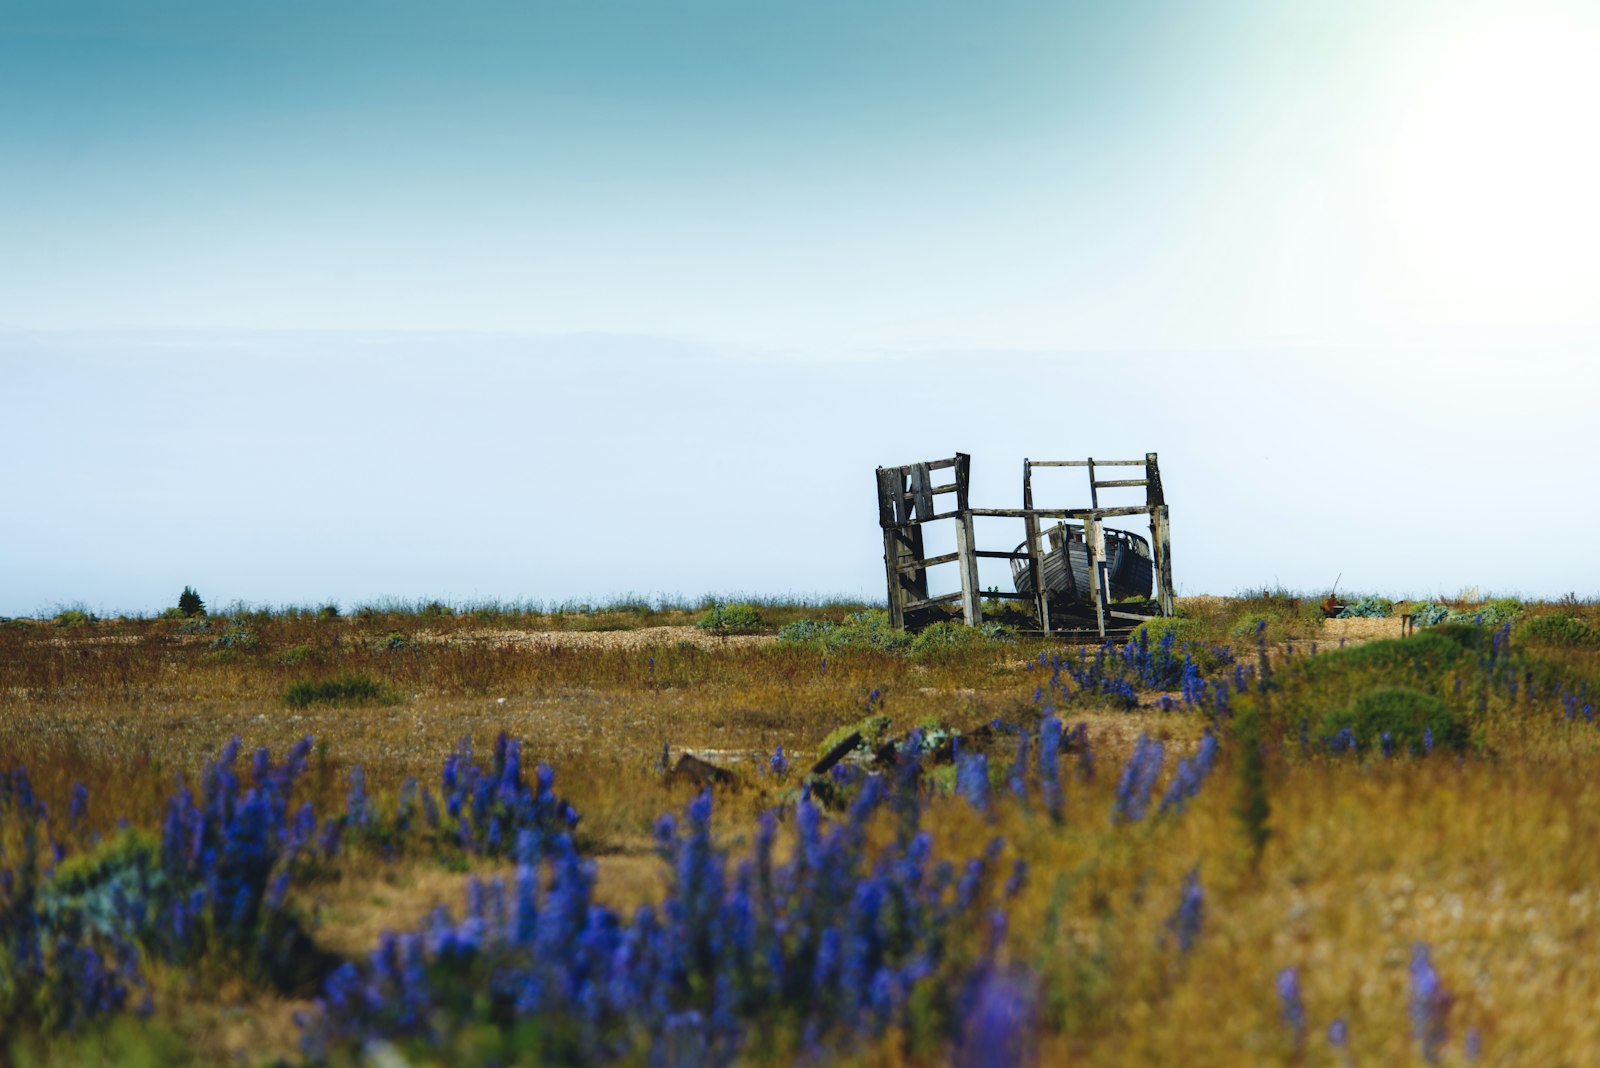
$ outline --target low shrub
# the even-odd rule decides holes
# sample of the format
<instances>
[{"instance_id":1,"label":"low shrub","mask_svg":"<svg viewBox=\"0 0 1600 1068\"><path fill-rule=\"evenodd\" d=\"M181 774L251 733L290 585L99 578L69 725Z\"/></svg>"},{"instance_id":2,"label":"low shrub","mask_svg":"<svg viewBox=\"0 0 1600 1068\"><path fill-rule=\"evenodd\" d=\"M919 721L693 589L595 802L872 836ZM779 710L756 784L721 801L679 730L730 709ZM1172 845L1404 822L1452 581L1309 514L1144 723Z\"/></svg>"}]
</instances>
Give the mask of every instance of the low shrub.
<instances>
[{"instance_id":1,"label":"low shrub","mask_svg":"<svg viewBox=\"0 0 1600 1068\"><path fill-rule=\"evenodd\" d=\"M764 624L760 612L755 606L743 603L735 603L725 604L719 603L714 605L696 620L696 626L701 629L721 633L742 633L758 629Z\"/></svg>"},{"instance_id":2,"label":"low shrub","mask_svg":"<svg viewBox=\"0 0 1600 1068\"><path fill-rule=\"evenodd\" d=\"M1349 604L1338 613L1338 618L1390 618L1394 610L1394 602L1386 598L1378 597L1366 597Z\"/></svg>"},{"instance_id":3,"label":"low shrub","mask_svg":"<svg viewBox=\"0 0 1600 1068\"><path fill-rule=\"evenodd\" d=\"M1582 647L1600 644L1600 630L1583 618L1564 614L1534 616L1518 628L1517 633L1522 640L1550 645L1569 647Z\"/></svg>"},{"instance_id":4,"label":"low shrub","mask_svg":"<svg viewBox=\"0 0 1600 1068\"><path fill-rule=\"evenodd\" d=\"M985 623L977 627L970 627L956 621L940 621L925 628L914 636L909 645L909 652L914 658L924 659L934 657L957 650L983 647L996 643L1015 641L1014 632L1000 623Z\"/></svg>"},{"instance_id":5,"label":"low shrub","mask_svg":"<svg viewBox=\"0 0 1600 1068\"><path fill-rule=\"evenodd\" d=\"M1386 751L1422 752L1434 747L1457 751L1465 749L1470 738L1465 717L1440 698L1409 687L1387 686L1370 690L1360 695L1347 707L1332 710L1323 717L1319 728L1324 738L1331 739L1348 730L1362 750L1379 746Z\"/></svg>"},{"instance_id":6,"label":"low shrub","mask_svg":"<svg viewBox=\"0 0 1600 1068\"><path fill-rule=\"evenodd\" d=\"M215 650L230 649L245 649L254 647L258 641L254 633L235 621L231 621L225 628L223 633L215 638L210 643L210 648Z\"/></svg>"},{"instance_id":7,"label":"low shrub","mask_svg":"<svg viewBox=\"0 0 1600 1068\"><path fill-rule=\"evenodd\" d=\"M876 648L888 651L908 649L914 639L912 635L891 626L888 611L881 609L869 609L848 614L841 623L824 620L802 620L786 625L778 631L778 638L781 643L796 644L817 644L824 650L847 648Z\"/></svg>"},{"instance_id":8,"label":"low shrub","mask_svg":"<svg viewBox=\"0 0 1600 1068\"><path fill-rule=\"evenodd\" d=\"M392 703L392 698L383 686L368 675L352 674L321 680L304 680L294 683L285 691L284 700L291 708L301 709L313 704L339 704Z\"/></svg>"},{"instance_id":9,"label":"low shrub","mask_svg":"<svg viewBox=\"0 0 1600 1068\"><path fill-rule=\"evenodd\" d=\"M79 609L68 609L58 613L53 617L52 622L56 627L67 628L75 628L89 626L98 623L98 618L94 613Z\"/></svg>"}]
</instances>

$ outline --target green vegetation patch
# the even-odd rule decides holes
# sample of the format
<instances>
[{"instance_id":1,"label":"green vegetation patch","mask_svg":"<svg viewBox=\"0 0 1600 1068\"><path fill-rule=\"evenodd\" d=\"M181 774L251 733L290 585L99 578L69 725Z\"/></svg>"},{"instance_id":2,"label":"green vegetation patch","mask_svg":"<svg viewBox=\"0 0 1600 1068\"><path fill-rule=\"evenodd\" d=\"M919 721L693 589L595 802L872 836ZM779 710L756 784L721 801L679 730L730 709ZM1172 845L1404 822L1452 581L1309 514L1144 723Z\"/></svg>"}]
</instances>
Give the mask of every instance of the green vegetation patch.
<instances>
[{"instance_id":1,"label":"green vegetation patch","mask_svg":"<svg viewBox=\"0 0 1600 1068\"><path fill-rule=\"evenodd\" d=\"M347 705L377 703L396 703L395 699L383 685L366 675L350 674L322 680L303 680L292 685L285 691L284 700L291 708L301 709L313 704L340 704Z\"/></svg>"},{"instance_id":2,"label":"green vegetation patch","mask_svg":"<svg viewBox=\"0 0 1600 1068\"><path fill-rule=\"evenodd\" d=\"M1566 614L1539 615L1529 619L1518 628L1518 637L1526 641L1565 647L1589 647L1600 644L1600 630L1583 618Z\"/></svg>"},{"instance_id":3,"label":"green vegetation patch","mask_svg":"<svg viewBox=\"0 0 1600 1068\"><path fill-rule=\"evenodd\" d=\"M1457 751L1465 749L1469 741L1469 731L1465 717L1440 698L1410 687L1388 686L1370 690L1357 697L1349 706L1332 710L1323 717L1319 728L1323 737L1331 737L1346 729L1351 730L1362 749L1381 744L1386 735L1393 746L1402 751L1422 751L1429 740L1434 747Z\"/></svg>"},{"instance_id":4,"label":"green vegetation patch","mask_svg":"<svg viewBox=\"0 0 1600 1068\"><path fill-rule=\"evenodd\" d=\"M760 629L763 625L763 620L759 609L747 603L719 603L714 605L697 619L696 626L701 629L721 633L747 633Z\"/></svg>"}]
</instances>

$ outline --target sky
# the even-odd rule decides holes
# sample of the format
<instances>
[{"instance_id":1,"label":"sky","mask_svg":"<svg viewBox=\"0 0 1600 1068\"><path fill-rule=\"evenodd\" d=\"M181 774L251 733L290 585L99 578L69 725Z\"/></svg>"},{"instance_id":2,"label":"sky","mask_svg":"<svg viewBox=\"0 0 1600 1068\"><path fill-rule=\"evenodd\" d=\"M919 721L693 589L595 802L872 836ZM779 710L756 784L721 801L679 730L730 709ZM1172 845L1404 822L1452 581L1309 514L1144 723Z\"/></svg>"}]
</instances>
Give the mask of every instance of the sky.
<instances>
[{"instance_id":1,"label":"sky","mask_svg":"<svg viewBox=\"0 0 1600 1068\"><path fill-rule=\"evenodd\" d=\"M1600 373L1600 11L1591 3L768 3L73 3L0 0L0 419L12 444L0 474L0 616L80 602L103 611L158 611L188 582L214 602L543 599L719 592L883 596L871 468L969 451L978 504L1017 506L1022 458L1162 456L1180 593L1227 593L1264 585L1419 593L1600 594L1582 534L1598 520L1587 453ZM1008 549L1022 534L998 521L979 541ZM1082 505L1085 487L1062 481L1059 504Z\"/></svg>"}]
</instances>

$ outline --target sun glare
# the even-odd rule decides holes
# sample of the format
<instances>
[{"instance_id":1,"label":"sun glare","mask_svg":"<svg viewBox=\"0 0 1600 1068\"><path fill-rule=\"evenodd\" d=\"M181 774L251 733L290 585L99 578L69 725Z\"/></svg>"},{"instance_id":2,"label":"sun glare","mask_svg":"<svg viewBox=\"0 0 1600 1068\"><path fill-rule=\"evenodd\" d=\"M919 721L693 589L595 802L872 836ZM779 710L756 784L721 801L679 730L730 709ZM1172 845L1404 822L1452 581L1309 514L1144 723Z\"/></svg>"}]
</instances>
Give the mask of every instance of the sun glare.
<instances>
[{"instance_id":1,"label":"sun glare","mask_svg":"<svg viewBox=\"0 0 1600 1068\"><path fill-rule=\"evenodd\" d=\"M1505 25L1464 38L1446 52L1402 116L1402 141L1395 155L1400 233L1429 302L1448 304L1452 319L1497 324L1534 323L1563 328L1596 326L1600 212L1600 28L1573 25Z\"/></svg>"}]
</instances>

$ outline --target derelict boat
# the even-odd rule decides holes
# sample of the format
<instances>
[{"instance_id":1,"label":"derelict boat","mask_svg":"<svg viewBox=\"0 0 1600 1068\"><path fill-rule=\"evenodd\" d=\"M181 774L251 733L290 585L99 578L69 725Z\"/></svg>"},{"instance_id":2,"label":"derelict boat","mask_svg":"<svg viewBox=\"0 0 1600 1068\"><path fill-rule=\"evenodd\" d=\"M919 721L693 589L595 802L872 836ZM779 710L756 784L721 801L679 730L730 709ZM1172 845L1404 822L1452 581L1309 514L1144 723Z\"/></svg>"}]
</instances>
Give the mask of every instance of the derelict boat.
<instances>
[{"instance_id":1,"label":"derelict boat","mask_svg":"<svg viewBox=\"0 0 1600 1068\"><path fill-rule=\"evenodd\" d=\"M1082 525L1061 522L1041 533L1048 544L1039 562L1050 601L1056 603L1092 604L1089 570L1089 555ZM1104 528L1106 571L1108 578L1108 600L1150 599L1153 589L1153 570L1151 550L1145 537L1130 532ZM1014 587L1019 594L1034 594L1034 588L1028 558L1011 560ZM1014 551L1026 554L1028 547L1025 541Z\"/></svg>"}]
</instances>

